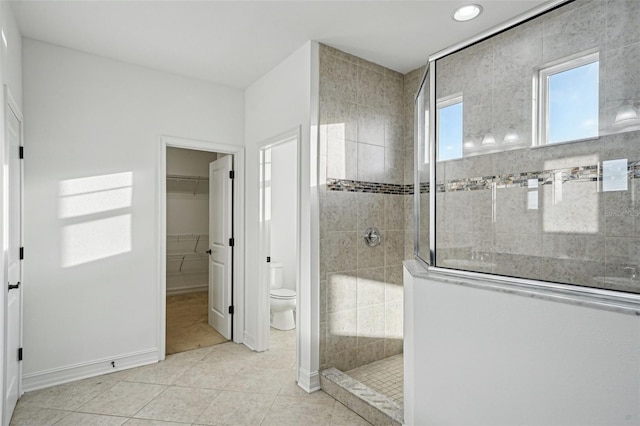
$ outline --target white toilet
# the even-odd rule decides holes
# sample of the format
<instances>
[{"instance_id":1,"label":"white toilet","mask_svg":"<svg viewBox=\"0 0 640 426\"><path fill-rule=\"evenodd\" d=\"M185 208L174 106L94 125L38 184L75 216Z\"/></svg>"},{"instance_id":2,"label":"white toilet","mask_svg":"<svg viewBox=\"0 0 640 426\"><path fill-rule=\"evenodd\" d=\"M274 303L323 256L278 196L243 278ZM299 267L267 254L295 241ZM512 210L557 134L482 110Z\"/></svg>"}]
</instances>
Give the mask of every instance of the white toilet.
<instances>
[{"instance_id":1,"label":"white toilet","mask_svg":"<svg viewBox=\"0 0 640 426\"><path fill-rule=\"evenodd\" d=\"M271 320L270 324L273 328L281 330L290 330L295 328L294 310L296 309L296 291L282 287L283 283L283 265L278 263L270 263L270 308Z\"/></svg>"}]
</instances>

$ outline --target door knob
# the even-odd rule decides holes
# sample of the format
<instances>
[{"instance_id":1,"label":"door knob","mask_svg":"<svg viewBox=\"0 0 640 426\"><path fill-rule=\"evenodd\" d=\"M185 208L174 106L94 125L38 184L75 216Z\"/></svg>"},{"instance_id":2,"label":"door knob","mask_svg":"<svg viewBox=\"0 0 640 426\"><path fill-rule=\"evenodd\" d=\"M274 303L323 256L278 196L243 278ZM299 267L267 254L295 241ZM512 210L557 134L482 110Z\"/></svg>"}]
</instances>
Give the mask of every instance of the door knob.
<instances>
[{"instance_id":1,"label":"door knob","mask_svg":"<svg viewBox=\"0 0 640 426\"><path fill-rule=\"evenodd\" d=\"M212 250L210 249L206 251L206 253L211 254L212 254Z\"/></svg>"},{"instance_id":2,"label":"door knob","mask_svg":"<svg viewBox=\"0 0 640 426\"><path fill-rule=\"evenodd\" d=\"M20 282L17 282L17 283L13 285L9 283L8 286L8 291L12 290L13 289L18 289L20 285Z\"/></svg>"}]
</instances>

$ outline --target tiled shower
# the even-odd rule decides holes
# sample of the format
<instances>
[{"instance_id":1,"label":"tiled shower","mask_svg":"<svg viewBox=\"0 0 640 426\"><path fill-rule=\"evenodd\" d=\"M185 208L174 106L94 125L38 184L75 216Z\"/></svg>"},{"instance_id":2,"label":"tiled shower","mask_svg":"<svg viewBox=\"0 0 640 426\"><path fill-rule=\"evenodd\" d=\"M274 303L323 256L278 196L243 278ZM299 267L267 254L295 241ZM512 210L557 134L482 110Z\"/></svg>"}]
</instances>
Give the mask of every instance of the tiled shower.
<instances>
[{"instance_id":1,"label":"tiled shower","mask_svg":"<svg viewBox=\"0 0 640 426\"><path fill-rule=\"evenodd\" d=\"M426 69L422 68L403 75L324 45L320 51L320 254L321 325L320 369L336 368L346 372L402 353L402 260L414 258L414 160L419 166L418 256L441 268L635 293L640 292L639 210L640 146L640 30L640 3L632 0L576 0L463 49L446 54L431 63L431 73L437 73L435 104L430 104L427 84L423 110L418 111L420 132L429 133L428 123L447 106L460 101L460 154L446 159L437 156L447 147L438 145L435 166L436 185L429 185L430 165L424 144L414 153L414 98ZM596 123L566 121L567 127L581 125L594 127L592 136L568 138L557 143L540 135L549 128L539 124L543 115L541 83L558 69L568 70L595 62ZM374 248L366 245L363 236L367 227L377 227L383 242ZM435 220L434 247L430 247L429 220ZM439 127L434 126L435 144L440 143Z\"/></svg>"},{"instance_id":2,"label":"tiled shower","mask_svg":"<svg viewBox=\"0 0 640 426\"><path fill-rule=\"evenodd\" d=\"M424 69L419 69L405 75L321 44L320 55L320 218L320 287L321 297L320 320L320 370L332 367L346 371L402 353L403 313L402 260L413 258L413 129L414 97ZM381 243L373 248L365 244L364 233L368 227L375 227L381 235Z\"/></svg>"}]
</instances>

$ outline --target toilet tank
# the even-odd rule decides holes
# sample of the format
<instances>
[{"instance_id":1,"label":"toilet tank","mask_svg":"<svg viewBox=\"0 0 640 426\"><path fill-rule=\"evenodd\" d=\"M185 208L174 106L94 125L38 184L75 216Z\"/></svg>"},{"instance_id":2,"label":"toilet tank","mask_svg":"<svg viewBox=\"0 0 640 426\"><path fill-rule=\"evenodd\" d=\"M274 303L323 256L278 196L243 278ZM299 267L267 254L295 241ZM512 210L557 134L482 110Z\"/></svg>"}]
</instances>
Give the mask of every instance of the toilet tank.
<instances>
[{"instance_id":1,"label":"toilet tank","mask_svg":"<svg viewBox=\"0 0 640 426\"><path fill-rule=\"evenodd\" d=\"M270 288L275 289L282 288L283 282L283 265L280 263L270 263Z\"/></svg>"}]
</instances>

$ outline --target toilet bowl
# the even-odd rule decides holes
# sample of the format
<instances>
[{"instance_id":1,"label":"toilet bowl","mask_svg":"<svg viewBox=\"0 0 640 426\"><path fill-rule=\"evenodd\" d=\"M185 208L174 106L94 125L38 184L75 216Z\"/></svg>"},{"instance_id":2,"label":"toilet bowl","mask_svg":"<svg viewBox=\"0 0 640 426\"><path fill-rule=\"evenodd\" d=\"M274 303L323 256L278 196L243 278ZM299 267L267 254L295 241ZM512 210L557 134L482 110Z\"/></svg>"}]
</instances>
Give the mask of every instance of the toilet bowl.
<instances>
[{"instance_id":1,"label":"toilet bowl","mask_svg":"<svg viewBox=\"0 0 640 426\"><path fill-rule=\"evenodd\" d=\"M270 309L271 319L270 323L271 327L281 330L290 330L295 328L294 310L296 309L296 291L282 287L283 281L283 268L282 264L276 263L271 263L270 266Z\"/></svg>"}]
</instances>

